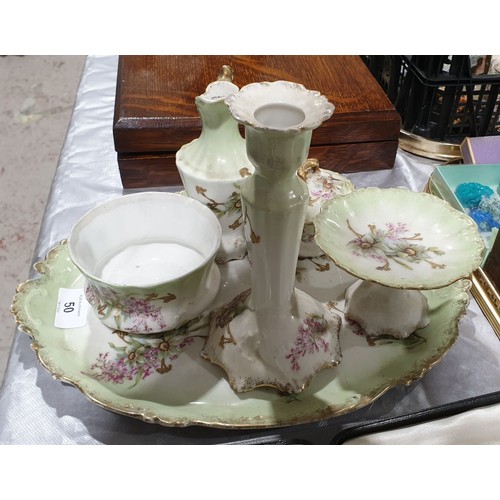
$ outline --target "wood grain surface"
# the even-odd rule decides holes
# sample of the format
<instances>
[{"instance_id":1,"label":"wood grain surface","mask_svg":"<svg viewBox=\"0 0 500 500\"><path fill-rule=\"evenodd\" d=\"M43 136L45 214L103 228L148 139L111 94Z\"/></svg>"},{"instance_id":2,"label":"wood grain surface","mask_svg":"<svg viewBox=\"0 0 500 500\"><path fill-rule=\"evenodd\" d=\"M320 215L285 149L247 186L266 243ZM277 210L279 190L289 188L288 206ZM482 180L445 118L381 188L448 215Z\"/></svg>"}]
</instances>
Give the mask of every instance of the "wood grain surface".
<instances>
[{"instance_id":1,"label":"wood grain surface","mask_svg":"<svg viewBox=\"0 0 500 500\"><path fill-rule=\"evenodd\" d=\"M333 116L313 132L310 156L318 157L323 167L343 172L389 168L393 166L400 127L400 117L359 56L347 55L325 56L316 55L302 56L287 55L235 56L157 56L121 56L119 62L113 131L122 180L125 187L144 187L172 182L179 179L175 165L175 152L183 145L198 137L201 130L201 123L194 101L217 76L223 64L229 64L234 70L233 82L240 87L252 82L286 80L303 84L307 89L320 91L336 106Z\"/></svg>"}]
</instances>

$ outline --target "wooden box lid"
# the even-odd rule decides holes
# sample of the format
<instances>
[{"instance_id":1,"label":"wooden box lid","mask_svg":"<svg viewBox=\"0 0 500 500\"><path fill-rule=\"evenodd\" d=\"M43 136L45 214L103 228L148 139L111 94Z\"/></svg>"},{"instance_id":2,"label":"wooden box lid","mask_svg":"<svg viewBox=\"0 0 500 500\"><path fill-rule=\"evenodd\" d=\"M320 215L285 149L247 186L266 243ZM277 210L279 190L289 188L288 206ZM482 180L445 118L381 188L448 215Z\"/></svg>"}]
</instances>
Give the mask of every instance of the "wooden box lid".
<instances>
[{"instance_id":1,"label":"wooden box lid","mask_svg":"<svg viewBox=\"0 0 500 500\"><path fill-rule=\"evenodd\" d=\"M322 56L318 55L298 56L261 55L257 56L157 56L120 56L119 61L115 110L113 128L115 148L118 153L120 167L150 159L153 170L166 158L170 163L167 168L173 169L172 163L176 151L183 145L198 137L201 130L201 121L194 102L195 97L203 93L207 85L216 79L221 67L226 63L233 68L234 75L233 82L240 88L246 84L261 81L287 80L303 84L307 89L320 91L336 106L333 116L313 132L310 156L314 156L315 147L322 158L332 145L336 152L348 157L351 145L369 144L386 145L380 150L387 158L373 166L368 164L374 157L372 148L366 151L367 166L353 165L341 168L335 165L337 171L369 170L392 167L395 155L400 127L400 117L379 85L359 56Z\"/></svg>"}]
</instances>

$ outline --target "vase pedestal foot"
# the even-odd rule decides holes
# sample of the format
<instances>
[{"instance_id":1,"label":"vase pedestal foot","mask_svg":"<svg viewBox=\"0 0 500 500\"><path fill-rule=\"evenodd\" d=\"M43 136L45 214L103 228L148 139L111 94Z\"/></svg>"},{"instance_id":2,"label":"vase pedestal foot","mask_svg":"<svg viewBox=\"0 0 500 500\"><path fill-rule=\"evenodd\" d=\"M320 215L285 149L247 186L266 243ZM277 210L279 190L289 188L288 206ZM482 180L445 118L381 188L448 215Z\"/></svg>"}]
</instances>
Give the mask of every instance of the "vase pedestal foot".
<instances>
[{"instance_id":1,"label":"vase pedestal foot","mask_svg":"<svg viewBox=\"0 0 500 500\"><path fill-rule=\"evenodd\" d=\"M345 296L345 306L344 313L345 317L359 324L366 335L374 337L385 336L401 339L407 338L417 330L426 327L429 323L429 315L427 299L420 290L401 289L388 287L370 281L358 280L347 288Z\"/></svg>"},{"instance_id":2,"label":"vase pedestal foot","mask_svg":"<svg viewBox=\"0 0 500 500\"><path fill-rule=\"evenodd\" d=\"M209 336L201 356L225 369L231 387L237 392L244 392L263 386L272 387L284 393L299 393L306 387L318 371L338 365L341 360L339 337L341 318L324 305L296 288L290 305L279 310L253 310L251 292L247 290L236 297L228 304L212 312Z\"/></svg>"}]
</instances>

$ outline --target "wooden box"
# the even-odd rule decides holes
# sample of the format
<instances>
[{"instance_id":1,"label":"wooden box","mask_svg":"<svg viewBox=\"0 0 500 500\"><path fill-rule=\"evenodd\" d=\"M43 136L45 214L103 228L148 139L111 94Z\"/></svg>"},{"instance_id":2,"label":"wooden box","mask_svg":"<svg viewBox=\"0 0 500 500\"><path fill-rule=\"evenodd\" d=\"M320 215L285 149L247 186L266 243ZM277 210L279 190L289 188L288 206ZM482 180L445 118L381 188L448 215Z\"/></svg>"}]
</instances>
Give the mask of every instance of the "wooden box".
<instances>
[{"instance_id":1,"label":"wooden box","mask_svg":"<svg viewBox=\"0 0 500 500\"><path fill-rule=\"evenodd\" d=\"M309 156L318 159L321 167L340 172L364 171L393 168L398 143L400 117L359 56L219 56L120 56L119 61L113 131L123 188L139 188L181 184L175 163L175 155L179 147L200 136L201 122L194 101L196 96L204 93L206 86L216 79L222 66L227 63L233 68L234 76L233 81L239 88L251 82L285 80L301 83L310 90L318 90L336 106L333 116L314 131Z\"/></svg>"}]
</instances>

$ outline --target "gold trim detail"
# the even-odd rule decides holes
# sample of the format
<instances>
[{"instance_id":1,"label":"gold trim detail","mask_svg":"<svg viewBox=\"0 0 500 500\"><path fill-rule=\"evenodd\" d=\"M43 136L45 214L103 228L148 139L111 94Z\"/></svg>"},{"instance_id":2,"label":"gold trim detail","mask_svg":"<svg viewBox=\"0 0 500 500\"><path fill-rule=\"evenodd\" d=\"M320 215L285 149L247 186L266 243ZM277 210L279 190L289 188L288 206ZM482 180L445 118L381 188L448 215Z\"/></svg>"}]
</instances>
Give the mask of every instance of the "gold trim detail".
<instances>
[{"instance_id":1,"label":"gold trim detail","mask_svg":"<svg viewBox=\"0 0 500 500\"><path fill-rule=\"evenodd\" d=\"M317 173L320 169L318 160L314 158L308 158L299 168L297 172L298 175L302 180L307 181L307 175L310 173Z\"/></svg>"},{"instance_id":2,"label":"gold trim detail","mask_svg":"<svg viewBox=\"0 0 500 500\"><path fill-rule=\"evenodd\" d=\"M223 65L218 75L217 80L218 81L224 81L233 82L234 72L231 66L229 65Z\"/></svg>"}]
</instances>

